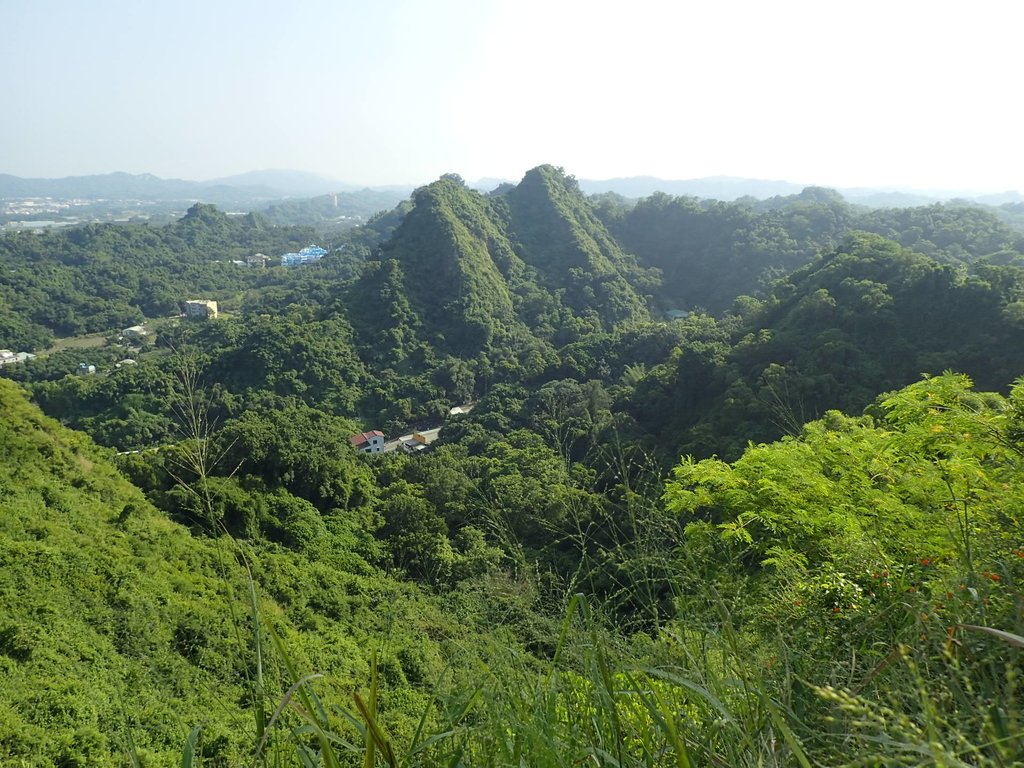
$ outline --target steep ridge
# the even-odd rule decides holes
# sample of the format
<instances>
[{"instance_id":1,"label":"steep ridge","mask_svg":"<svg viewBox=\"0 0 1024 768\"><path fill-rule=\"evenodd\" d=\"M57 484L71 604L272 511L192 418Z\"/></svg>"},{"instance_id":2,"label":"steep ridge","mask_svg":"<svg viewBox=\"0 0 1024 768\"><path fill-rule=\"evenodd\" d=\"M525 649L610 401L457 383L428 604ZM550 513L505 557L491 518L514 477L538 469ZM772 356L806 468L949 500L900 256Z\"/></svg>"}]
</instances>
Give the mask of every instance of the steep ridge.
<instances>
[{"instance_id":1,"label":"steep ridge","mask_svg":"<svg viewBox=\"0 0 1024 768\"><path fill-rule=\"evenodd\" d=\"M414 193L412 208L369 266L355 292L385 299L386 310L379 321L353 318L353 325L363 329L363 338L408 337L410 328L417 328L418 337L442 353L468 358L502 349L517 349L520 356L536 349L537 339L560 345L593 331L609 330L625 322L648 318L647 307L639 293L656 278L621 251L572 180L548 165L529 171L519 186L488 197L467 188L459 177L448 175ZM413 316L390 300L397 292L406 296ZM381 266L391 260L395 266Z\"/></svg>"},{"instance_id":2,"label":"steep ridge","mask_svg":"<svg viewBox=\"0 0 1024 768\"><path fill-rule=\"evenodd\" d=\"M606 330L621 322L647 317L646 305L629 280L643 279L635 261L624 253L594 213L575 181L549 164L528 171L520 184L508 192L506 198L510 211L510 232L524 261L537 270L542 284L552 290L565 289L565 302L577 313L596 312Z\"/></svg>"},{"instance_id":3,"label":"steep ridge","mask_svg":"<svg viewBox=\"0 0 1024 768\"><path fill-rule=\"evenodd\" d=\"M409 303L438 347L462 354L472 354L502 341L516 322L510 290L499 264L504 265L506 274L512 268L515 257L505 236L495 221L491 207L485 198L469 190L457 179L449 176L417 191L414 197L414 205L383 250L383 257L397 260L401 267Z\"/></svg>"}]
</instances>

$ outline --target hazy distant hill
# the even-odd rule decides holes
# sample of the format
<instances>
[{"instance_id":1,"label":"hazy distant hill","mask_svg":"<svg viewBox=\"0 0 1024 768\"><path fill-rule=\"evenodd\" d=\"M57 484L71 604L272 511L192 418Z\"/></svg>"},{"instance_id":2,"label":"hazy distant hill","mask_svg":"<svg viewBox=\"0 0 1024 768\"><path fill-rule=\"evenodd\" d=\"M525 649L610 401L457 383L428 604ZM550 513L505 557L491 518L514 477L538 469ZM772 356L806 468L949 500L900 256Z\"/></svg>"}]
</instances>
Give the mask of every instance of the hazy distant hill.
<instances>
[{"instance_id":1,"label":"hazy distant hill","mask_svg":"<svg viewBox=\"0 0 1024 768\"><path fill-rule=\"evenodd\" d=\"M288 197L311 197L328 193L360 191L359 187L301 171L269 170L251 172L204 182L178 179L164 179L151 174L132 174L121 172L106 174L68 177L56 179L24 178L0 173L0 198L50 197L64 199L112 200L193 201L238 204L275 200ZM408 190L403 188L398 190L404 196Z\"/></svg>"},{"instance_id":2,"label":"hazy distant hill","mask_svg":"<svg viewBox=\"0 0 1024 768\"><path fill-rule=\"evenodd\" d=\"M56 179L27 179L5 174L0 176L0 198L47 197L70 199L200 200L214 202L224 202L263 198L280 197L280 193L268 187L242 187L175 179L163 179L151 174L132 174L117 172L108 174L71 177Z\"/></svg>"},{"instance_id":3,"label":"hazy distant hill","mask_svg":"<svg viewBox=\"0 0 1024 768\"><path fill-rule=\"evenodd\" d=\"M981 194L960 190L930 190L855 188L846 188L839 190L847 200L853 203L870 207L900 208L926 205L954 200L965 201L994 206L1024 201L1020 193L1012 190L997 193Z\"/></svg>"},{"instance_id":4,"label":"hazy distant hill","mask_svg":"<svg viewBox=\"0 0 1024 768\"><path fill-rule=\"evenodd\" d=\"M645 197L657 192L662 192L676 196L688 196L729 201L746 196L762 198L799 193L806 185L783 181L776 181L720 176L683 180L667 180L649 176L640 176L603 180L579 180L580 190L588 194L611 192L634 198Z\"/></svg>"},{"instance_id":5,"label":"hazy distant hill","mask_svg":"<svg viewBox=\"0 0 1024 768\"><path fill-rule=\"evenodd\" d=\"M334 192L348 192L360 190L358 186L337 181L314 173L293 170L271 169L269 170L252 171L204 182L204 186L210 185L215 186L219 185L240 188L263 188L272 190L279 196L311 197Z\"/></svg>"},{"instance_id":6,"label":"hazy distant hill","mask_svg":"<svg viewBox=\"0 0 1024 768\"><path fill-rule=\"evenodd\" d=\"M691 196L703 199L731 201L744 197L763 199L797 194L808 185L790 182L722 176L683 180L669 180L648 176L639 176L601 180L579 180L579 186L587 195L611 192L630 198L639 198L662 192L675 196ZM931 190L925 189L859 187L837 189L849 202L870 207L905 207L926 205L955 199L966 200L993 206L1024 201L1024 196L1013 190L994 193L983 193L961 190Z\"/></svg>"},{"instance_id":7,"label":"hazy distant hill","mask_svg":"<svg viewBox=\"0 0 1024 768\"><path fill-rule=\"evenodd\" d=\"M408 186L389 185L366 188L308 172L282 169L273 169L248 172L203 182L179 179L164 179L151 174L114 173L49 179L21 177L0 173L0 198L50 197L62 199L180 201L197 201L236 205L285 198L310 198L332 193L361 193L366 189L397 194L404 198L413 188ZM649 176L639 176L599 180L578 180L579 190L589 195L611 192L634 199L662 192L672 195L729 201L744 197L761 199L798 194L807 185L787 181L718 176L684 180L670 180ZM927 190L904 188L864 188L839 188L847 201L871 207L904 207L960 199L994 206L1024 201L1024 196L1013 190L994 193L979 193L961 190ZM510 182L497 178L482 178L468 187L487 192Z\"/></svg>"},{"instance_id":8,"label":"hazy distant hill","mask_svg":"<svg viewBox=\"0 0 1024 768\"><path fill-rule=\"evenodd\" d=\"M299 198L275 201L256 210L272 223L279 226L302 225L314 226L319 230L338 230L350 228L380 212L390 210L406 199L412 190L400 191L367 188L356 191L331 193L309 198Z\"/></svg>"}]
</instances>

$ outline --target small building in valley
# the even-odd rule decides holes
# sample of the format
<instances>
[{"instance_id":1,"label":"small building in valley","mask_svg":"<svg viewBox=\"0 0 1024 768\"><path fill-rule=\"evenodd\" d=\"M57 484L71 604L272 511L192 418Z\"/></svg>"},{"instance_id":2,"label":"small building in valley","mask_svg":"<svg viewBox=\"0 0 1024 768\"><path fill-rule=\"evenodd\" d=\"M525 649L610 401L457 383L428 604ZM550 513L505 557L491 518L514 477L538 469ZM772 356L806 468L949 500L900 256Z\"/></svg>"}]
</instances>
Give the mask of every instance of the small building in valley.
<instances>
[{"instance_id":1,"label":"small building in valley","mask_svg":"<svg viewBox=\"0 0 1024 768\"><path fill-rule=\"evenodd\" d=\"M350 443L356 448L368 453L381 453L384 451L385 435L379 429L354 435L350 439Z\"/></svg>"},{"instance_id":2,"label":"small building in valley","mask_svg":"<svg viewBox=\"0 0 1024 768\"><path fill-rule=\"evenodd\" d=\"M317 262L321 259L329 252L325 249L318 246L309 246L296 253L286 253L281 256L281 264L284 266L293 266Z\"/></svg>"},{"instance_id":3,"label":"small building in valley","mask_svg":"<svg viewBox=\"0 0 1024 768\"><path fill-rule=\"evenodd\" d=\"M36 355L28 352L14 352L10 350L4 349L0 351L0 366L11 365L28 361L36 358Z\"/></svg>"},{"instance_id":4,"label":"small building in valley","mask_svg":"<svg viewBox=\"0 0 1024 768\"><path fill-rule=\"evenodd\" d=\"M138 340L148 335L148 332L143 325L137 325L123 329L121 332L121 336L127 339L131 339Z\"/></svg>"},{"instance_id":5,"label":"small building in valley","mask_svg":"<svg viewBox=\"0 0 1024 768\"><path fill-rule=\"evenodd\" d=\"M438 439L442 427L438 427L428 430L416 431L409 435L402 436L399 440L402 448L406 453L411 454L417 453L424 450L432 443Z\"/></svg>"},{"instance_id":6,"label":"small building in valley","mask_svg":"<svg viewBox=\"0 0 1024 768\"><path fill-rule=\"evenodd\" d=\"M216 301L206 300L189 300L185 302L185 313L187 317L194 318L216 318L218 315L218 307Z\"/></svg>"}]
</instances>

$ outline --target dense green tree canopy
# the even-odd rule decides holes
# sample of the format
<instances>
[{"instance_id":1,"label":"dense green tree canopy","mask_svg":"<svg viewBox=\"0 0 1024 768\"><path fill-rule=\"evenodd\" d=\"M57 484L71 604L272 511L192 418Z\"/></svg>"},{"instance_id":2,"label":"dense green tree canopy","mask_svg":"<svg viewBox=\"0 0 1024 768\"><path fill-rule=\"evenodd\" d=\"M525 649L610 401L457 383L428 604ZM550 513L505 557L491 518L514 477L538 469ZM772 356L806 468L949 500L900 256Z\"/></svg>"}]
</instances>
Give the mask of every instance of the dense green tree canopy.
<instances>
[{"instance_id":1,"label":"dense green tree canopy","mask_svg":"<svg viewBox=\"0 0 1024 768\"><path fill-rule=\"evenodd\" d=\"M69 765L178 764L191 727L203 764L329 764L330 747L367 738L413 765L656 765L1013 764L1023 749L1019 711L991 703L1017 701L1021 659L1004 654L1020 633L1023 384L1011 384L1024 370L1024 284L1019 237L989 212L959 204L888 212L855 209L829 190L730 204L656 195L632 204L609 196L589 201L560 169L545 165L484 196L450 173L364 226L331 236L324 259L302 267L241 267L235 259L309 245L313 232L198 205L169 227L102 225L0 237L0 348L41 350L39 358L6 366L0 391L0 763ZM225 310L218 319L177 318L183 298L215 298ZM384 430L388 452L367 455L351 444L358 432ZM123 327L145 320L151 333L142 341L120 338ZM345 754L369 765L362 745ZM328 717L333 736L315 736Z\"/></svg>"}]
</instances>

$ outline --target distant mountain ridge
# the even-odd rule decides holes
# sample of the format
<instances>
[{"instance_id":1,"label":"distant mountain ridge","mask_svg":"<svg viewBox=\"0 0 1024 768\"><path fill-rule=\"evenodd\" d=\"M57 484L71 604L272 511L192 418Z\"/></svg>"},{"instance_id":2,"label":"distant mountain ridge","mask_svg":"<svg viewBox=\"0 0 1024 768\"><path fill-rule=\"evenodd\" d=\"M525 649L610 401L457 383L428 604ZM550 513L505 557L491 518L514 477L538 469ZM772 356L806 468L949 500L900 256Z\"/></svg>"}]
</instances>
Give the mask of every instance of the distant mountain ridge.
<instances>
[{"instance_id":1,"label":"distant mountain ridge","mask_svg":"<svg viewBox=\"0 0 1024 768\"><path fill-rule=\"evenodd\" d=\"M886 187L834 187L829 185L796 183L782 180L769 180L724 176L716 176L683 180L670 180L649 176L638 176L598 180L579 180L579 186L586 194L615 193L628 198L641 198L660 192L676 196L692 196L697 198L731 201L747 196L761 199L799 194L806 187L823 186L836 189L848 202L873 207L905 207L925 205L957 199L995 206L1024 201L1024 196L1017 190L980 193L976 191L919 189Z\"/></svg>"},{"instance_id":2,"label":"distant mountain ridge","mask_svg":"<svg viewBox=\"0 0 1024 768\"><path fill-rule=\"evenodd\" d=\"M179 179L166 179L148 173L136 174L121 172L50 179L44 178L24 178L8 174L0 174L0 198L50 197L64 199L132 199L170 201L186 200L219 203L240 203L274 200L289 197L309 197L338 192L354 192L364 188L307 172L288 170L262 170L203 182ZM388 190L398 189L393 187L381 187Z\"/></svg>"},{"instance_id":3,"label":"distant mountain ridge","mask_svg":"<svg viewBox=\"0 0 1024 768\"><path fill-rule=\"evenodd\" d=\"M284 169L270 169L247 172L203 182L202 185L225 186L240 188L268 189L291 196L314 196L338 192L352 192L363 188L357 185L348 184L310 172Z\"/></svg>"},{"instance_id":4,"label":"distant mountain ridge","mask_svg":"<svg viewBox=\"0 0 1024 768\"><path fill-rule=\"evenodd\" d=\"M289 198L311 198L333 193L384 192L405 196L413 190L412 186L388 185L371 187L346 183L311 172L269 168L206 181L162 178L149 173L133 174L124 172L56 178L26 178L0 173L0 199L36 197L99 200L135 199L153 201L195 201L234 205L247 205ZM671 195L730 201L745 197L760 199L795 195L811 185L787 181L725 176L716 176L681 180L663 179L651 176L635 176L602 180L582 179L577 182L580 191L588 195L612 192L634 200L660 192ZM884 187L835 188L848 202L873 207L910 207L954 200L964 200L992 206L1024 202L1024 196L1017 190L984 193L960 190L936 190ZM497 178L483 178L468 186L481 191L489 191L511 182Z\"/></svg>"},{"instance_id":5,"label":"distant mountain ridge","mask_svg":"<svg viewBox=\"0 0 1024 768\"><path fill-rule=\"evenodd\" d=\"M116 173L52 179L33 178L27 179L5 174L0 175L0 198L47 197L70 199L114 199L181 200L201 199L205 201L218 202L280 196L270 187L238 187L216 183L206 183L177 179L163 179L150 174Z\"/></svg>"},{"instance_id":6,"label":"distant mountain ridge","mask_svg":"<svg viewBox=\"0 0 1024 768\"><path fill-rule=\"evenodd\" d=\"M580 180L579 184L582 191L588 194L611 192L634 198L645 197L658 192L678 196L682 195L730 201L747 195L761 199L777 196L797 194L808 185L778 180L766 180L721 176L682 180L668 180L650 176L639 176L597 180Z\"/></svg>"}]
</instances>

